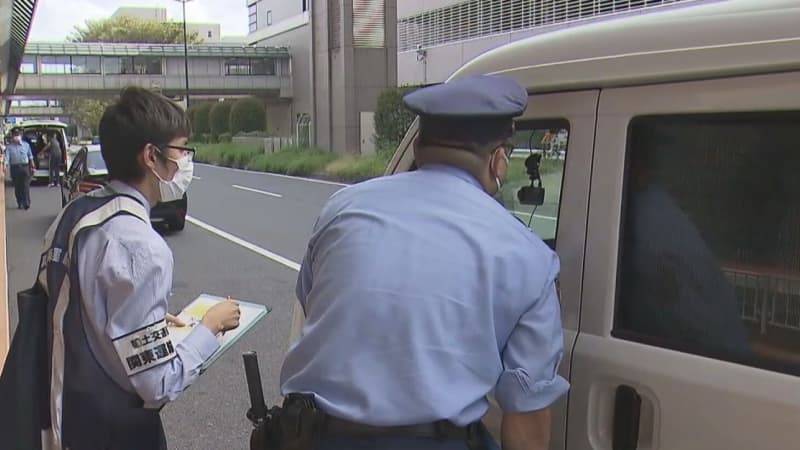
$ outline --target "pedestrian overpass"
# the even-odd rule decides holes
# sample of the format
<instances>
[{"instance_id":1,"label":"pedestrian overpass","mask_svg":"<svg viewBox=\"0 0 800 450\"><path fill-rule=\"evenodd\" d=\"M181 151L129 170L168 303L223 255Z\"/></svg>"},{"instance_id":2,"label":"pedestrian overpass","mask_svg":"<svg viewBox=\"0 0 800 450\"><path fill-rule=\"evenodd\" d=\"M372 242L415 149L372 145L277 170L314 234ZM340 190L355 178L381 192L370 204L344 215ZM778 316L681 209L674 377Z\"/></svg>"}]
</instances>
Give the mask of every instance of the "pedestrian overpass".
<instances>
[{"instance_id":1,"label":"pedestrian overpass","mask_svg":"<svg viewBox=\"0 0 800 450\"><path fill-rule=\"evenodd\" d=\"M175 97L182 96L186 89L184 46L180 44L70 43L40 43L32 42L27 44L21 63L16 88L5 100L39 99L44 100L82 96L102 97L118 94L124 87L132 85L157 90L168 96ZM248 95L277 100L289 99L293 96L290 56L288 48L220 44L188 45L189 95L219 96Z\"/></svg>"}]
</instances>

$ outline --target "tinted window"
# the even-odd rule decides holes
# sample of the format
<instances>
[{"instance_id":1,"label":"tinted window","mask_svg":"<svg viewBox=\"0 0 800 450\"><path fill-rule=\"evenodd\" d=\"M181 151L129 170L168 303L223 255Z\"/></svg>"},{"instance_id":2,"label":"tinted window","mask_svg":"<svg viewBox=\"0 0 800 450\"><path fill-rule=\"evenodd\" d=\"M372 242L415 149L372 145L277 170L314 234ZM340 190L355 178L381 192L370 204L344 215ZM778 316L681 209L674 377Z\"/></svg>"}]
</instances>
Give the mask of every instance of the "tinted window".
<instances>
[{"instance_id":1,"label":"tinted window","mask_svg":"<svg viewBox=\"0 0 800 450\"><path fill-rule=\"evenodd\" d=\"M800 373L800 202L800 177L796 174L800 163L797 131L800 126L800 112L646 117L633 120L630 129L621 251L618 305L614 332L616 336L693 353L793 373Z\"/></svg>"},{"instance_id":2,"label":"tinted window","mask_svg":"<svg viewBox=\"0 0 800 450\"><path fill-rule=\"evenodd\" d=\"M551 121L529 121L517 122L515 135L513 139L515 148L510 159L509 169L500 199L505 207L550 245L554 248L557 229L561 190L569 133L569 124L565 119ZM534 191L530 187L544 187L544 195L542 204L535 204L531 195ZM532 163L537 160L541 183L532 181L528 166L534 167Z\"/></svg>"},{"instance_id":3,"label":"tinted window","mask_svg":"<svg viewBox=\"0 0 800 450\"><path fill-rule=\"evenodd\" d=\"M107 167L102 157L102 153L98 151L91 151L87 153L87 166L89 169L102 170L107 170Z\"/></svg>"}]
</instances>

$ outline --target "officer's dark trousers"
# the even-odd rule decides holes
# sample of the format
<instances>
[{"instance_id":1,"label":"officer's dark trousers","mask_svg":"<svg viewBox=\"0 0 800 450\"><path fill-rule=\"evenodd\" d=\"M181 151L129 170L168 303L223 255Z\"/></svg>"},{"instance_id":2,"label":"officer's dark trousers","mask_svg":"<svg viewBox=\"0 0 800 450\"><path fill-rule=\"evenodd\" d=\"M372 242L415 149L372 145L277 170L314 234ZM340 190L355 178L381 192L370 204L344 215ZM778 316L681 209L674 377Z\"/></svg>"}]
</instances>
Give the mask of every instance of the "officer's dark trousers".
<instances>
[{"instance_id":1,"label":"officer's dark trousers","mask_svg":"<svg viewBox=\"0 0 800 450\"><path fill-rule=\"evenodd\" d=\"M24 208L30 206L30 177L29 166L26 164L10 165L10 174L12 178L15 190L15 195L18 205Z\"/></svg>"},{"instance_id":2,"label":"officer's dark trousers","mask_svg":"<svg viewBox=\"0 0 800 450\"><path fill-rule=\"evenodd\" d=\"M453 440L438 441L433 439L384 437L378 438L350 438L335 436L324 436L320 445L319 450L407 450L411 449L416 450L468 450L465 441ZM499 446L490 437L487 446L490 450L500 450Z\"/></svg>"}]
</instances>

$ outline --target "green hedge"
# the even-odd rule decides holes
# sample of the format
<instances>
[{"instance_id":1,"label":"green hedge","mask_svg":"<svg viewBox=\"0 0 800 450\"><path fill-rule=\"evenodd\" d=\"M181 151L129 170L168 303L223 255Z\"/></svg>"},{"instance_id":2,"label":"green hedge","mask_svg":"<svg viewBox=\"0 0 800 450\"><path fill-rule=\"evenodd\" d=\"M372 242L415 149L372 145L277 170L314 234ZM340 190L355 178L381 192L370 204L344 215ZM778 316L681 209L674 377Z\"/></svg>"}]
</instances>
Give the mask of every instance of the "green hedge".
<instances>
[{"instance_id":1,"label":"green hedge","mask_svg":"<svg viewBox=\"0 0 800 450\"><path fill-rule=\"evenodd\" d=\"M253 97L247 97L239 100L234 103L230 112L230 130L233 135L242 132L263 131L266 127L266 112L263 102Z\"/></svg>"},{"instance_id":2,"label":"green hedge","mask_svg":"<svg viewBox=\"0 0 800 450\"><path fill-rule=\"evenodd\" d=\"M217 102L211 109L209 118L210 132L215 136L219 136L220 134L230 132L230 114L232 106L232 102Z\"/></svg>"},{"instance_id":3,"label":"green hedge","mask_svg":"<svg viewBox=\"0 0 800 450\"><path fill-rule=\"evenodd\" d=\"M386 152L367 157L348 155L340 155L313 148L291 146L273 154L264 154L260 148L233 143L219 143L198 145L196 160L203 163L268 172L300 176L318 176L348 182L357 182L383 175L391 154Z\"/></svg>"},{"instance_id":4,"label":"green hedge","mask_svg":"<svg viewBox=\"0 0 800 450\"><path fill-rule=\"evenodd\" d=\"M214 105L211 103L203 103L193 108L192 119L193 132L199 136L210 133L210 111Z\"/></svg>"}]
</instances>

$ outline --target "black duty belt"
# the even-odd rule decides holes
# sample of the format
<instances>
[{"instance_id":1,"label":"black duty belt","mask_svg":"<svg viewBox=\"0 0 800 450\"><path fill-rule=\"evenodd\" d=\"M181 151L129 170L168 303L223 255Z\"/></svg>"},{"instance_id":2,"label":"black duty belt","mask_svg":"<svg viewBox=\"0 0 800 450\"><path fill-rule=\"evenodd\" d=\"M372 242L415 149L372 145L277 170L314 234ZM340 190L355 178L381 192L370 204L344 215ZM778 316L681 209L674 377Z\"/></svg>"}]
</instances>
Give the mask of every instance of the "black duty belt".
<instances>
[{"instance_id":1,"label":"black duty belt","mask_svg":"<svg viewBox=\"0 0 800 450\"><path fill-rule=\"evenodd\" d=\"M356 423L333 417L328 416L325 424L324 431L331 434L358 437L408 437L438 439L466 440L469 434L469 427L464 427L458 426L448 421L441 421L433 423L404 426L374 426Z\"/></svg>"}]
</instances>

